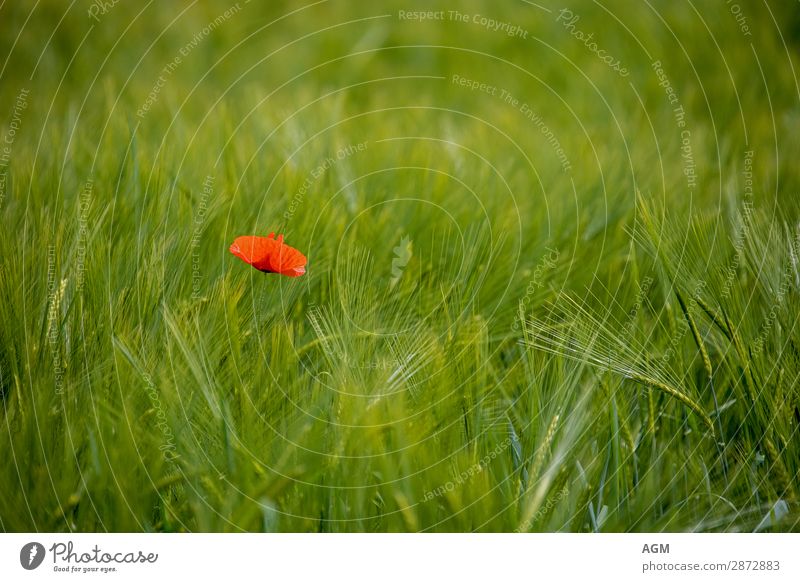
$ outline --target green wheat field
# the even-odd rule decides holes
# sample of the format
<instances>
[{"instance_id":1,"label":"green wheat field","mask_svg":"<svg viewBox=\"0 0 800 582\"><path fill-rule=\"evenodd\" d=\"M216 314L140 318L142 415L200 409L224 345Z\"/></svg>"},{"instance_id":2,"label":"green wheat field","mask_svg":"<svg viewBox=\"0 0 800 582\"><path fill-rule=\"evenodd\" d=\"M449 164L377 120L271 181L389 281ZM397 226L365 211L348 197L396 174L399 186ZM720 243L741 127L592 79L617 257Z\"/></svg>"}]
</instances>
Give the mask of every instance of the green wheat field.
<instances>
[{"instance_id":1,"label":"green wheat field","mask_svg":"<svg viewBox=\"0 0 800 582\"><path fill-rule=\"evenodd\" d=\"M595 2L258 1L168 2L6 0L0 7L0 531L111 532L477 532L800 531L800 11L793 1ZM258 272L228 252L234 237L274 232L308 257L307 274L296 278Z\"/></svg>"}]
</instances>

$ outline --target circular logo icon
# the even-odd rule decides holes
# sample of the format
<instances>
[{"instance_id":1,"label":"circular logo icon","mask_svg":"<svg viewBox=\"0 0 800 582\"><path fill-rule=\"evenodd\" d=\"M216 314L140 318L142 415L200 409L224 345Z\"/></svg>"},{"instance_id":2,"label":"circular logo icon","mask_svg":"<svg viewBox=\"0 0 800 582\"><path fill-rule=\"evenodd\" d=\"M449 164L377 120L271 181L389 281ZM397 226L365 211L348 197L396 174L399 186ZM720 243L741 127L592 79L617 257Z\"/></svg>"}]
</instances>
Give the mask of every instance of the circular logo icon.
<instances>
[{"instance_id":1,"label":"circular logo icon","mask_svg":"<svg viewBox=\"0 0 800 582\"><path fill-rule=\"evenodd\" d=\"M33 570L40 566L45 557L45 549L43 545L37 542L30 542L23 546L20 552L20 562L23 568L27 570Z\"/></svg>"}]
</instances>

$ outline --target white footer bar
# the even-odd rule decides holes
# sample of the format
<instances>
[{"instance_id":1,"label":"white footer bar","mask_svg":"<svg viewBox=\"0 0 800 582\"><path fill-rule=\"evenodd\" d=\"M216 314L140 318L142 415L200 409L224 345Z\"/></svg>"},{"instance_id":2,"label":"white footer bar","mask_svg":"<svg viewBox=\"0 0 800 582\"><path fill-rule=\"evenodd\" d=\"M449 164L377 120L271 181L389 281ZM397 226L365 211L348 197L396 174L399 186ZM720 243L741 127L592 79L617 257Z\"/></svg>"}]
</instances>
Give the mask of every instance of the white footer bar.
<instances>
[{"instance_id":1,"label":"white footer bar","mask_svg":"<svg viewBox=\"0 0 800 582\"><path fill-rule=\"evenodd\" d=\"M262 579L266 580L385 581L421 582L431 580L545 580L576 579L599 580L800 580L800 536L794 534L337 534L1 534L0 539L0 580L159 580L182 576L202 576L202 580Z\"/></svg>"}]
</instances>

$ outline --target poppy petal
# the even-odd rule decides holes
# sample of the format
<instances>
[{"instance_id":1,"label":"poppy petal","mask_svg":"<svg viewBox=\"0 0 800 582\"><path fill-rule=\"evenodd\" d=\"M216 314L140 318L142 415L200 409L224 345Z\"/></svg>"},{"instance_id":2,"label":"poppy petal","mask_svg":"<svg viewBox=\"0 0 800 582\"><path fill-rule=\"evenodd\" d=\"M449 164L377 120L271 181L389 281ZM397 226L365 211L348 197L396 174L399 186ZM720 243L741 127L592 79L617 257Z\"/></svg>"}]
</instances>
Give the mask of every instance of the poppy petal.
<instances>
[{"instance_id":1,"label":"poppy petal","mask_svg":"<svg viewBox=\"0 0 800 582\"><path fill-rule=\"evenodd\" d=\"M285 244L283 235L279 234L276 240L274 231L266 237L260 236L241 236L236 238L229 248L231 253L260 271L280 274L293 277L305 274L306 257L298 250Z\"/></svg>"}]
</instances>

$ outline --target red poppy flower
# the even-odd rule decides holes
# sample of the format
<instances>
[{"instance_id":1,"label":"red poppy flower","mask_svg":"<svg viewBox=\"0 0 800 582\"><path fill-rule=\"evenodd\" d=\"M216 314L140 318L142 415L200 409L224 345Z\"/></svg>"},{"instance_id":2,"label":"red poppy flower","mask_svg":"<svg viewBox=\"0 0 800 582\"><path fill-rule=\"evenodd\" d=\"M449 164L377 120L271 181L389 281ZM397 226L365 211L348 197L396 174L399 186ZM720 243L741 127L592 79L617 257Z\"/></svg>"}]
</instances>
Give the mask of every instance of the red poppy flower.
<instances>
[{"instance_id":1,"label":"red poppy flower","mask_svg":"<svg viewBox=\"0 0 800 582\"><path fill-rule=\"evenodd\" d=\"M292 277L302 276L305 272L306 257L296 249L285 244L283 235L278 235L277 240L271 232L268 237L256 236L241 236L236 238L230 248L230 252L248 264L263 272L280 274Z\"/></svg>"}]
</instances>

